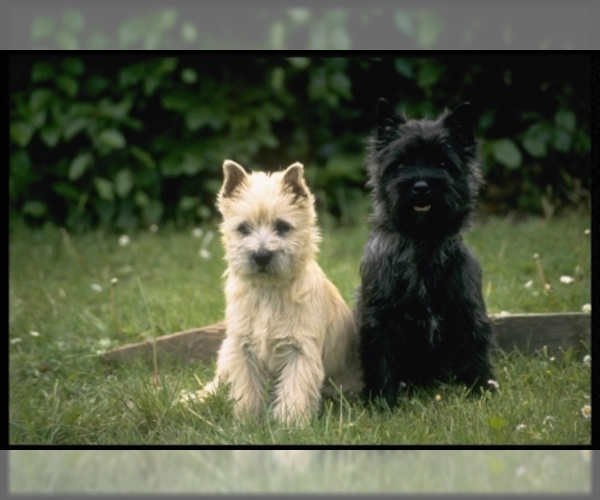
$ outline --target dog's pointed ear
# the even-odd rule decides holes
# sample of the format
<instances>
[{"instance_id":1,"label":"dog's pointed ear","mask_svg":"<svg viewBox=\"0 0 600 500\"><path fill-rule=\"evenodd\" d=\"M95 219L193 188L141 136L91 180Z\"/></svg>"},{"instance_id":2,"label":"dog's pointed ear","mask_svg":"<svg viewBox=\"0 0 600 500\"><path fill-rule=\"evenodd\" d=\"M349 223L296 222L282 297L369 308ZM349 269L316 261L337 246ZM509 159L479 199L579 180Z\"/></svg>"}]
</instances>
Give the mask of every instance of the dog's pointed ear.
<instances>
[{"instance_id":1,"label":"dog's pointed ear","mask_svg":"<svg viewBox=\"0 0 600 500\"><path fill-rule=\"evenodd\" d=\"M380 139L387 133L399 125L406 122L406 117L397 113L390 103L386 99L380 98L377 105L377 135Z\"/></svg>"},{"instance_id":2,"label":"dog's pointed ear","mask_svg":"<svg viewBox=\"0 0 600 500\"><path fill-rule=\"evenodd\" d=\"M303 177L304 171L303 164L296 162L288 167L283 173L283 184L289 188L294 195L295 199L299 197L304 198L308 198L308 190Z\"/></svg>"},{"instance_id":3,"label":"dog's pointed ear","mask_svg":"<svg viewBox=\"0 0 600 500\"><path fill-rule=\"evenodd\" d=\"M247 182L248 176L243 167L236 163L230 160L225 160L223 164L224 178L224 182L221 191L221 197L225 198L233 196L236 190L243 184Z\"/></svg>"},{"instance_id":4,"label":"dog's pointed ear","mask_svg":"<svg viewBox=\"0 0 600 500\"><path fill-rule=\"evenodd\" d=\"M444 125L465 145L470 145L474 144L472 108L470 102L466 102L461 104L457 107L444 118Z\"/></svg>"}]
</instances>

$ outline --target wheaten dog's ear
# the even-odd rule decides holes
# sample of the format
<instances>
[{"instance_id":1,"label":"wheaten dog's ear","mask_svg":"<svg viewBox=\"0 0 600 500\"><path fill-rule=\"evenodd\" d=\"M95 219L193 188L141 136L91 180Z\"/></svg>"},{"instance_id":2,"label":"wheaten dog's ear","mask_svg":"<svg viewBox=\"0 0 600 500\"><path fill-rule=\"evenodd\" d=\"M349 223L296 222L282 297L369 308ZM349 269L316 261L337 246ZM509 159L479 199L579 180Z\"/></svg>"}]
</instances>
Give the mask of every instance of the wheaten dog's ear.
<instances>
[{"instance_id":1,"label":"wheaten dog's ear","mask_svg":"<svg viewBox=\"0 0 600 500\"><path fill-rule=\"evenodd\" d=\"M238 187L247 181L248 176L243 167L236 163L230 160L225 160L223 164L224 177L224 181L221 192L221 196L226 198L232 196Z\"/></svg>"},{"instance_id":2,"label":"wheaten dog's ear","mask_svg":"<svg viewBox=\"0 0 600 500\"><path fill-rule=\"evenodd\" d=\"M283 184L289 187L296 197L308 197L308 189L304 181L303 175L304 171L302 163L296 162L288 167L283 174Z\"/></svg>"}]
</instances>

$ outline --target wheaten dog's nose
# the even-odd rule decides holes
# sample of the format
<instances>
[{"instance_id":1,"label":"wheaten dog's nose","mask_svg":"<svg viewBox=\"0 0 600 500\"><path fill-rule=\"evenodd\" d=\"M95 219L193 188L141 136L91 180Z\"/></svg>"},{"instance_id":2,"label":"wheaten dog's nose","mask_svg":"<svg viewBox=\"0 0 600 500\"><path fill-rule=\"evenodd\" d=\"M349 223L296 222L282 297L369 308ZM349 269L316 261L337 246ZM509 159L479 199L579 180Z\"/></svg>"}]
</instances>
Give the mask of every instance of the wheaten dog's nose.
<instances>
[{"instance_id":1,"label":"wheaten dog's nose","mask_svg":"<svg viewBox=\"0 0 600 500\"><path fill-rule=\"evenodd\" d=\"M259 266L263 268L267 266L271 260L273 255L270 251L263 249L261 249L256 252L253 256L255 263Z\"/></svg>"}]
</instances>

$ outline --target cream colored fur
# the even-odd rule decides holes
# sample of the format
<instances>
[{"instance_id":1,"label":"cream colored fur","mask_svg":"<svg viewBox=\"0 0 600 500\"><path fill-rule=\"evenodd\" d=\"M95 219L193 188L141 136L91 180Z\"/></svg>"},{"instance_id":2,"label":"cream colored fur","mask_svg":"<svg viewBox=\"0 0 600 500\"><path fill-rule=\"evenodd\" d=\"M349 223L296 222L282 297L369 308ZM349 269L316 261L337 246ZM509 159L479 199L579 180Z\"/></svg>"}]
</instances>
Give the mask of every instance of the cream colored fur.
<instances>
[{"instance_id":1,"label":"cream colored fur","mask_svg":"<svg viewBox=\"0 0 600 500\"><path fill-rule=\"evenodd\" d=\"M223 216L221 230L228 266L226 273L226 313L227 335L219 351L215 379L205 387L204 395L214 392L221 381L228 384L236 416L257 415L269 407L277 420L306 424L318 410L322 393L341 390L349 396L358 393L362 386L358 355L357 334L352 315L337 289L327 278L314 259L320 237L315 222L314 200L304 181L302 164L295 163L284 171L269 175L261 172L248 175L240 165L226 159L224 167L225 180L218 198L218 207ZM270 260L263 268L256 263L257 252L269 252Z\"/></svg>"}]
</instances>

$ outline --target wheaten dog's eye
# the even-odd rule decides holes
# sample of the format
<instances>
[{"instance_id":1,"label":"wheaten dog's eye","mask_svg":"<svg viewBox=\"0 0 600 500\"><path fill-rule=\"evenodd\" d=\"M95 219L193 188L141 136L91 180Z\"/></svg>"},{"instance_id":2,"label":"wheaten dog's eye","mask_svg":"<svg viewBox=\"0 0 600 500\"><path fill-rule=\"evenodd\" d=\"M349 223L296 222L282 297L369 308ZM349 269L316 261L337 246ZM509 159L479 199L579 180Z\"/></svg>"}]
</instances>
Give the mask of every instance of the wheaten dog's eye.
<instances>
[{"instance_id":1,"label":"wheaten dog's eye","mask_svg":"<svg viewBox=\"0 0 600 500\"><path fill-rule=\"evenodd\" d=\"M292 229L292 226L288 223L282 220L277 220L275 224L275 229L279 236L282 236L288 232Z\"/></svg>"},{"instance_id":2,"label":"wheaten dog's eye","mask_svg":"<svg viewBox=\"0 0 600 500\"><path fill-rule=\"evenodd\" d=\"M250 227L246 222L239 224L237 228L236 229L239 233L245 236L249 235L251 231Z\"/></svg>"}]
</instances>

